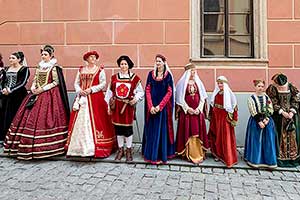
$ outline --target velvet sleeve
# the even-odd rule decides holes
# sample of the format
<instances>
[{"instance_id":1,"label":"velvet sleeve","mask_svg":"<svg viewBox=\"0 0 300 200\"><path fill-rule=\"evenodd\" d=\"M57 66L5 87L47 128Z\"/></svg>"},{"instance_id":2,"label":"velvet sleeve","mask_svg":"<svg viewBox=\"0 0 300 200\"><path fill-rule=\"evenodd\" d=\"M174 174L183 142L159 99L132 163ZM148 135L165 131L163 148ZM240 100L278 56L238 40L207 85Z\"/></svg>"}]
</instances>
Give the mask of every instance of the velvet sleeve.
<instances>
[{"instance_id":1,"label":"velvet sleeve","mask_svg":"<svg viewBox=\"0 0 300 200\"><path fill-rule=\"evenodd\" d=\"M170 73L168 73L166 77L165 76L168 86L167 91L161 102L159 103L160 111L162 111L164 107L165 107L172 97L173 95L173 81L172 77Z\"/></svg>"},{"instance_id":2,"label":"velvet sleeve","mask_svg":"<svg viewBox=\"0 0 300 200\"><path fill-rule=\"evenodd\" d=\"M164 110L163 109L166 105L170 99L172 95L173 92L171 86L169 86L166 94L160 103L159 102L160 111Z\"/></svg>"},{"instance_id":3,"label":"velvet sleeve","mask_svg":"<svg viewBox=\"0 0 300 200\"><path fill-rule=\"evenodd\" d=\"M151 95L151 88L150 84L147 84L146 89L145 87L146 97L148 110L150 110L151 109L153 105Z\"/></svg>"}]
</instances>

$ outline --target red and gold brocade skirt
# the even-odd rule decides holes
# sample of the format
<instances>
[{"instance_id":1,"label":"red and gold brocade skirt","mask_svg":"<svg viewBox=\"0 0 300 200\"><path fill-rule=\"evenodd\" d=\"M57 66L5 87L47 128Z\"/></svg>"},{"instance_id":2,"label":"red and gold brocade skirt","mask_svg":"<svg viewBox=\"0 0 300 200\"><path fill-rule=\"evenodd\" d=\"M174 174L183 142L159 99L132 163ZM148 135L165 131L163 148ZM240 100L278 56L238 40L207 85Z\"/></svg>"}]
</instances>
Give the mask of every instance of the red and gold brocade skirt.
<instances>
[{"instance_id":1,"label":"red and gold brocade skirt","mask_svg":"<svg viewBox=\"0 0 300 200\"><path fill-rule=\"evenodd\" d=\"M27 160L44 158L62 154L64 153L64 146L67 139L68 124L67 115L58 86L57 86L38 95L38 99L37 100L31 109L26 108L26 103L28 102L30 95L27 96L22 103L11 125L6 137L4 144L4 153L13 156L17 156L17 158Z\"/></svg>"}]
</instances>

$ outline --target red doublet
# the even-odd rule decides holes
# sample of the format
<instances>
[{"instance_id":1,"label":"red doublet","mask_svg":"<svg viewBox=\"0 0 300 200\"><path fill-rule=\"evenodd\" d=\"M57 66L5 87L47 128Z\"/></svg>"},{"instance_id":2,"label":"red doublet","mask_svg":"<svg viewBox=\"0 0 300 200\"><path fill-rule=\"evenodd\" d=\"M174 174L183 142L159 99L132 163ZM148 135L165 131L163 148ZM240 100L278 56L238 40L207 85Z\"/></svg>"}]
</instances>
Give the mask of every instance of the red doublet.
<instances>
[{"instance_id":1,"label":"red doublet","mask_svg":"<svg viewBox=\"0 0 300 200\"><path fill-rule=\"evenodd\" d=\"M134 91L141 80L140 79L137 75L133 74L130 78L120 78L118 73L112 76L111 80L111 84L110 88L113 94L113 98L115 98L115 108L112 112L112 123L116 125L125 126L132 126L134 118L135 108L135 107L130 105L128 102L134 98Z\"/></svg>"}]
</instances>

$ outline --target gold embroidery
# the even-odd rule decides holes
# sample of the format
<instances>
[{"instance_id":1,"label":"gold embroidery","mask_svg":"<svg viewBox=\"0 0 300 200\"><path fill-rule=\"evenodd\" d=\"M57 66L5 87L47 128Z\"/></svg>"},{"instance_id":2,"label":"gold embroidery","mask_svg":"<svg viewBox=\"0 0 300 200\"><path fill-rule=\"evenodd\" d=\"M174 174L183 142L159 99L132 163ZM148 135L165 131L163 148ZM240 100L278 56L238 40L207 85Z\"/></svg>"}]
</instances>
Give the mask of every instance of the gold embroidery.
<instances>
[{"instance_id":1,"label":"gold embroidery","mask_svg":"<svg viewBox=\"0 0 300 200\"><path fill-rule=\"evenodd\" d=\"M48 72L42 72L40 71L37 76L37 81L39 86L42 87L47 84L48 80Z\"/></svg>"},{"instance_id":2,"label":"gold embroidery","mask_svg":"<svg viewBox=\"0 0 300 200\"><path fill-rule=\"evenodd\" d=\"M214 104L214 107L221 109L224 109L223 105L219 104Z\"/></svg>"},{"instance_id":3,"label":"gold embroidery","mask_svg":"<svg viewBox=\"0 0 300 200\"><path fill-rule=\"evenodd\" d=\"M104 138L103 131L99 132L100 131L96 130L96 135L97 143L99 143L101 139L103 139Z\"/></svg>"}]
</instances>

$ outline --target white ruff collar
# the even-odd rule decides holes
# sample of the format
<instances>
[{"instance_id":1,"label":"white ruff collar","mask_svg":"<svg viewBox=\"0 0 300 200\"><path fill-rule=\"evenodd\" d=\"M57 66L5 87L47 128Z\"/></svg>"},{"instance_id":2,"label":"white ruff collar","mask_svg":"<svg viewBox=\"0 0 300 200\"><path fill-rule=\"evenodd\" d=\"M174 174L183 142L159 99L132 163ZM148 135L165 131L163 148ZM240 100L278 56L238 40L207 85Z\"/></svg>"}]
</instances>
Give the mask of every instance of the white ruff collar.
<instances>
[{"instance_id":1,"label":"white ruff collar","mask_svg":"<svg viewBox=\"0 0 300 200\"><path fill-rule=\"evenodd\" d=\"M39 64L39 67L43 70L45 70L51 67L52 67L57 63L57 59L53 58L48 62L41 61Z\"/></svg>"}]
</instances>

